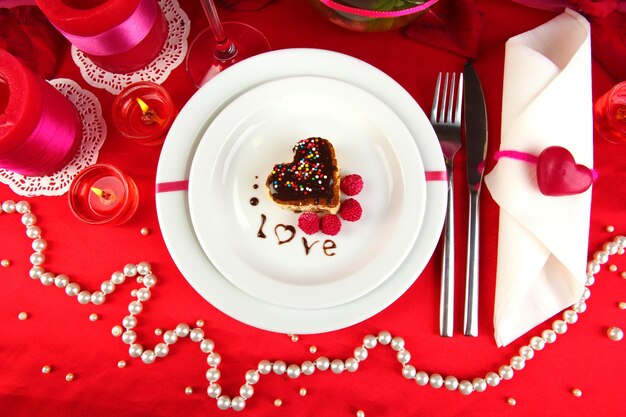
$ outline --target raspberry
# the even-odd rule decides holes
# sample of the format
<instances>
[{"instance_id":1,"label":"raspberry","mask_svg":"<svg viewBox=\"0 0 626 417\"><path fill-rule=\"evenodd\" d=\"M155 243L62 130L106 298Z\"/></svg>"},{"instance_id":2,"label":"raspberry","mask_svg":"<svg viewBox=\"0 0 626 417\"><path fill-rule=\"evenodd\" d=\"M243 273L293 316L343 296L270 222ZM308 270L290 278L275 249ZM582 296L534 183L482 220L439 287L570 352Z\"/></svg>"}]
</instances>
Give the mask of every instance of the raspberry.
<instances>
[{"instance_id":1,"label":"raspberry","mask_svg":"<svg viewBox=\"0 0 626 417\"><path fill-rule=\"evenodd\" d=\"M322 217L321 222L321 230L324 234L333 236L338 234L341 229L341 221L337 215L329 214Z\"/></svg>"},{"instance_id":2,"label":"raspberry","mask_svg":"<svg viewBox=\"0 0 626 417\"><path fill-rule=\"evenodd\" d=\"M360 193L363 187L363 180L361 176L357 174L351 174L342 178L340 184L340 188L343 193L349 196L354 196Z\"/></svg>"},{"instance_id":3,"label":"raspberry","mask_svg":"<svg viewBox=\"0 0 626 417\"><path fill-rule=\"evenodd\" d=\"M320 227L320 222L318 217L316 213L310 212L304 212L299 216L298 221L298 226L305 234L311 235L319 231Z\"/></svg>"},{"instance_id":4,"label":"raspberry","mask_svg":"<svg viewBox=\"0 0 626 417\"><path fill-rule=\"evenodd\" d=\"M341 218L347 221L353 222L359 220L362 214L362 208L359 202L352 198L348 198L341 204L340 211Z\"/></svg>"}]
</instances>

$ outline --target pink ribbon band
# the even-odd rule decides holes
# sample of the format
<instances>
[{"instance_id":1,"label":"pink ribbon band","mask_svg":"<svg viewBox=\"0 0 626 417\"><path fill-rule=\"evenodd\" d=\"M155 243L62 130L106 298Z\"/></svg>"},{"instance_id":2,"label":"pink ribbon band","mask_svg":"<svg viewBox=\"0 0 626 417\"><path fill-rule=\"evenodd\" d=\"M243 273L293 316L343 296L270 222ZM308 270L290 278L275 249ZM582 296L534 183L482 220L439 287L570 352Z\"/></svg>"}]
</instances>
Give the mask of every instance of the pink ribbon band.
<instances>
[{"instance_id":1,"label":"pink ribbon band","mask_svg":"<svg viewBox=\"0 0 626 417\"><path fill-rule=\"evenodd\" d=\"M536 164L538 160L538 156L525 152L518 151L512 150L502 150L495 153L493 157L494 160L497 161L502 158L508 158L526 162ZM599 174L595 169L591 170L594 182L598 178Z\"/></svg>"},{"instance_id":2,"label":"pink ribbon band","mask_svg":"<svg viewBox=\"0 0 626 417\"><path fill-rule=\"evenodd\" d=\"M149 33L154 25L160 9L155 0L140 0L136 10L132 13L130 17L117 26L96 35L90 36L81 36L68 33L57 27L57 30L82 52L96 56L109 56L123 53L128 51L140 43Z\"/></svg>"},{"instance_id":3,"label":"pink ribbon band","mask_svg":"<svg viewBox=\"0 0 626 417\"><path fill-rule=\"evenodd\" d=\"M445 171L426 171L425 173L426 181L447 181L447 172Z\"/></svg>"},{"instance_id":4,"label":"pink ribbon band","mask_svg":"<svg viewBox=\"0 0 626 417\"><path fill-rule=\"evenodd\" d=\"M188 189L189 180L182 180L178 181L174 181L158 183L156 185L156 192L159 193L178 191L184 191Z\"/></svg>"},{"instance_id":5,"label":"pink ribbon band","mask_svg":"<svg viewBox=\"0 0 626 417\"><path fill-rule=\"evenodd\" d=\"M27 176L36 176L49 174L59 169L72 157L78 143L79 129L79 119L75 108L65 97L42 79L43 87L43 105L40 120L30 135L15 148L10 151L0 155L0 167Z\"/></svg>"},{"instance_id":6,"label":"pink ribbon band","mask_svg":"<svg viewBox=\"0 0 626 417\"><path fill-rule=\"evenodd\" d=\"M376 18L391 18L404 16L425 10L439 1L440 0L429 0L423 4L412 7L406 9L390 11L378 11L358 8L344 5L331 0L320 0L321 3L335 10L363 17Z\"/></svg>"}]
</instances>

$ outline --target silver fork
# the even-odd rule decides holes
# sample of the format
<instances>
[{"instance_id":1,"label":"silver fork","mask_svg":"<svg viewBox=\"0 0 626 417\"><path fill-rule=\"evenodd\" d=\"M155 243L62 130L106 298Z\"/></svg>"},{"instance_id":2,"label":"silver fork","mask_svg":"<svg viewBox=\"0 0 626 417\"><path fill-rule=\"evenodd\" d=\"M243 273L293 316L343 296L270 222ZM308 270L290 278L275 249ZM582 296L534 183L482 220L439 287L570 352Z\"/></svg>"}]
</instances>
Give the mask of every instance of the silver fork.
<instances>
[{"instance_id":1,"label":"silver fork","mask_svg":"<svg viewBox=\"0 0 626 417\"><path fill-rule=\"evenodd\" d=\"M444 228L443 245L443 261L441 283L440 308L440 336L453 337L454 295L454 209L453 186L453 158L461 146L461 110L463 91L463 74L458 74L458 84L455 90L455 84L457 77L456 73L446 73L443 86L443 91L441 93L442 73L439 73L435 90L430 120L441 144L446 166L448 191L447 198L447 210Z\"/></svg>"}]
</instances>

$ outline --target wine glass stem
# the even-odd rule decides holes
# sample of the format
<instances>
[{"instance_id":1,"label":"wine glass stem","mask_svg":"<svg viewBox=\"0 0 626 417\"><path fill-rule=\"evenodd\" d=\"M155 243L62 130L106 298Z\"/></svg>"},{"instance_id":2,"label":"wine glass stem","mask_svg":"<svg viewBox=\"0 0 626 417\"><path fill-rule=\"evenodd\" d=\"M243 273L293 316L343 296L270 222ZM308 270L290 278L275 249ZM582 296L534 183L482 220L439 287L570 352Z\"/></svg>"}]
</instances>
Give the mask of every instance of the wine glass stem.
<instances>
[{"instance_id":1,"label":"wine glass stem","mask_svg":"<svg viewBox=\"0 0 626 417\"><path fill-rule=\"evenodd\" d=\"M236 55L238 51L234 43L226 35L220 20L213 0L200 0L212 31L214 37L216 48L214 52L217 59L223 61L227 61L233 59Z\"/></svg>"}]
</instances>

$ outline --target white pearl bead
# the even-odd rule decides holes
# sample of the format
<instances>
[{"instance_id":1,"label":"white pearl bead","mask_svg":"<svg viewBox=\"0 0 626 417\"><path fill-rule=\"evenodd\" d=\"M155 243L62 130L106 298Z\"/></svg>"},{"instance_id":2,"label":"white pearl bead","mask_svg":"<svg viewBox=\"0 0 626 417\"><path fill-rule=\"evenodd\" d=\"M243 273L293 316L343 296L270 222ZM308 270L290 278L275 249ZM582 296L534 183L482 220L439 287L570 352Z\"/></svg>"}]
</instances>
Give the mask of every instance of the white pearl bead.
<instances>
[{"instance_id":1,"label":"white pearl bead","mask_svg":"<svg viewBox=\"0 0 626 417\"><path fill-rule=\"evenodd\" d=\"M65 288L69 283L69 279L66 275L62 274L60 274L55 277L54 282L55 286L59 288Z\"/></svg>"},{"instance_id":2,"label":"white pearl bead","mask_svg":"<svg viewBox=\"0 0 626 417\"><path fill-rule=\"evenodd\" d=\"M68 296L76 296L78 295L80 291L80 287L78 284L74 283L70 283L65 287L65 291Z\"/></svg>"},{"instance_id":3,"label":"white pearl bead","mask_svg":"<svg viewBox=\"0 0 626 417\"><path fill-rule=\"evenodd\" d=\"M588 288L584 288L583 292L582 297L584 300L588 300L590 298L591 294L590 289Z\"/></svg>"},{"instance_id":4,"label":"white pearl bead","mask_svg":"<svg viewBox=\"0 0 626 417\"><path fill-rule=\"evenodd\" d=\"M118 285L124 283L126 277L125 276L123 273L124 272L117 271L113 273L112 274L110 280L113 284Z\"/></svg>"},{"instance_id":5,"label":"white pearl bead","mask_svg":"<svg viewBox=\"0 0 626 417\"><path fill-rule=\"evenodd\" d=\"M137 326L137 318L131 315L127 315L129 316L125 316L122 321L122 325L127 329L131 329Z\"/></svg>"},{"instance_id":6,"label":"white pearl bead","mask_svg":"<svg viewBox=\"0 0 626 417\"><path fill-rule=\"evenodd\" d=\"M45 261L45 257L44 253L36 252L30 255L30 263L34 266L38 266L42 265Z\"/></svg>"},{"instance_id":7,"label":"white pearl bead","mask_svg":"<svg viewBox=\"0 0 626 417\"><path fill-rule=\"evenodd\" d=\"M218 397L217 402L217 407L221 410L227 410L231 405L231 401L230 397L225 395L222 395Z\"/></svg>"},{"instance_id":8,"label":"white pearl bead","mask_svg":"<svg viewBox=\"0 0 626 417\"><path fill-rule=\"evenodd\" d=\"M403 377L407 379L411 379L415 378L417 373L416 368L412 365L404 365L402 369L402 373Z\"/></svg>"},{"instance_id":9,"label":"white pearl bead","mask_svg":"<svg viewBox=\"0 0 626 417\"><path fill-rule=\"evenodd\" d=\"M424 386L428 384L429 382L429 377L427 373L423 371L420 371L416 373L415 379L417 384L421 386Z\"/></svg>"},{"instance_id":10,"label":"white pearl bead","mask_svg":"<svg viewBox=\"0 0 626 417\"><path fill-rule=\"evenodd\" d=\"M301 366L302 372L305 375L312 375L315 371L316 368L314 363L310 361L304 361Z\"/></svg>"},{"instance_id":11,"label":"white pearl bead","mask_svg":"<svg viewBox=\"0 0 626 417\"><path fill-rule=\"evenodd\" d=\"M157 357L165 357L169 352L169 347L167 344L163 343L159 343L155 345L154 351Z\"/></svg>"},{"instance_id":12,"label":"white pearl bead","mask_svg":"<svg viewBox=\"0 0 626 417\"><path fill-rule=\"evenodd\" d=\"M137 290L136 296L138 299L139 300L143 302L149 300L151 295L151 293L149 289L147 288L141 288Z\"/></svg>"},{"instance_id":13,"label":"white pearl bead","mask_svg":"<svg viewBox=\"0 0 626 417\"><path fill-rule=\"evenodd\" d=\"M404 349L405 343L404 339L401 337L394 337L391 342L391 348L396 351L400 351L400 350Z\"/></svg>"},{"instance_id":14,"label":"white pearl bead","mask_svg":"<svg viewBox=\"0 0 626 417\"><path fill-rule=\"evenodd\" d=\"M43 285L48 286L52 285L54 283L55 275L49 272L46 272L42 274L40 278L40 281Z\"/></svg>"},{"instance_id":15,"label":"white pearl bead","mask_svg":"<svg viewBox=\"0 0 626 417\"><path fill-rule=\"evenodd\" d=\"M477 377L473 379L472 383L473 387L476 392L483 392L487 389L487 385L486 381L482 378Z\"/></svg>"},{"instance_id":16,"label":"white pearl bead","mask_svg":"<svg viewBox=\"0 0 626 417\"><path fill-rule=\"evenodd\" d=\"M112 327L111 332L114 337L120 337L123 332L123 330L121 326L120 325L116 325Z\"/></svg>"},{"instance_id":17,"label":"white pearl bead","mask_svg":"<svg viewBox=\"0 0 626 417\"><path fill-rule=\"evenodd\" d=\"M7 213L14 213L16 209L15 204L15 202L11 200L7 200L2 203L2 210Z\"/></svg>"},{"instance_id":18,"label":"white pearl bead","mask_svg":"<svg viewBox=\"0 0 626 417\"><path fill-rule=\"evenodd\" d=\"M151 274L148 274L143 277L143 283L146 287L150 288L155 286L157 281L157 279L155 275Z\"/></svg>"},{"instance_id":19,"label":"white pearl bead","mask_svg":"<svg viewBox=\"0 0 626 417\"><path fill-rule=\"evenodd\" d=\"M368 352L366 348L364 347L356 347L354 351L354 356L356 360L360 361L364 361L368 356Z\"/></svg>"},{"instance_id":20,"label":"white pearl bead","mask_svg":"<svg viewBox=\"0 0 626 417\"><path fill-rule=\"evenodd\" d=\"M618 251L618 245L614 242L608 242L603 245L603 250L612 255L616 254Z\"/></svg>"},{"instance_id":21,"label":"white pearl bead","mask_svg":"<svg viewBox=\"0 0 626 417\"><path fill-rule=\"evenodd\" d=\"M141 313L143 309L143 304L139 301L133 301L129 303L128 310L131 314L136 315Z\"/></svg>"},{"instance_id":22,"label":"white pearl bead","mask_svg":"<svg viewBox=\"0 0 626 417\"><path fill-rule=\"evenodd\" d=\"M241 386L239 392L241 397L245 399L248 399L252 397L254 393L254 388L250 384L246 384Z\"/></svg>"},{"instance_id":23,"label":"white pearl bead","mask_svg":"<svg viewBox=\"0 0 626 417\"><path fill-rule=\"evenodd\" d=\"M390 332L384 330L378 333L378 342L383 345L387 345L391 342L392 338Z\"/></svg>"},{"instance_id":24,"label":"white pearl bead","mask_svg":"<svg viewBox=\"0 0 626 417\"><path fill-rule=\"evenodd\" d=\"M378 342L376 336L372 335L366 335L363 340L363 344L367 349L371 349L375 348Z\"/></svg>"},{"instance_id":25,"label":"white pearl bead","mask_svg":"<svg viewBox=\"0 0 626 417\"><path fill-rule=\"evenodd\" d=\"M37 226L31 226L26 228L26 236L32 239L36 239L41 237L41 229Z\"/></svg>"},{"instance_id":26,"label":"white pearl bead","mask_svg":"<svg viewBox=\"0 0 626 417\"><path fill-rule=\"evenodd\" d=\"M453 391L457 389L459 384L458 379L453 376L449 376L445 378L444 383L445 386L448 390Z\"/></svg>"},{"instance_id":27,"label":"white pearl bead","mask_svg":"<svg viewBox=\"0 0 626 417\"><path fill-rule=\"evenodd\" d=\"M556 320L552 323L552 327L554 331L558 334L564 334L567 330L568 327L566 323L562 320Z\"/></svg>"},{"instance_id":28,"label":"white pearl bead","mask_svg":"<svg viewBox=\"0 0 626 417\"><path fill-rule=\"evenodd\" d=\"M585 286L591 286L595 284L595 276L590 274L587 274L586 279Z\"/></svg>"},{"instance_id":29,"label":"white pearl bead","mask_svg":"<svg viewBox=\"0 0 626 417\"><path fill-rule=\"evenodd\" d=\"M294 379L299 377L301 373L301 369L299 365L294 364L290 364L292 365L289 365L286 372L288 377Z\"/></svg>"},{"instance_id":30,"label":"white pearl bead","mask_svg":"<svg viewBox=\"0 0 626 417\"><path fill-rule=\"evenodd\" d=\"M24 201L20 201L15 204L15 209L18 213L23 214L28 213L30 210L30 205L28 202Z\"/></svg>"},{"instance_id":31,"label":"white pearl bead","mask_svg":"<svg viewBox=\"0 0 626 417\"><path fill-rule=\"evenodd\" d=\"M47 241L41 238L39 238L34 240L33 241L31 246L34 251L38 252L42 252L47 249Z\"/></svg>"},{"instance_id":32,"label":"white pearl bead","mask_svg":"<svg viewBox=\"0 0 626 417\"><path fill-rule=\"evenodd\" d=\"M207 363L209 366L216 367L221 363L221 356L219 353L213 352L207 356Z\"/></svg>"},{"instance_id":33,"label":"white pearl bead","mask_svg":"<svg viewBox=\"0 0 626 417\"><path fill-rule=\"evenodd\" d=\"M257 370L253 369L246 371L245 377L246 383L252 385L256 384L259 380L260 376ZM299 366L295 365L298 369L299 372ZM290 367L292 366L291 364ZM289 372L289 367L288 370Z\"/></svg>"},{"instance_id":34,"label":"white pearl bead","mask_svg":"<svg viewBox=\"0 0 626 417\"><path fill-rule=\"evenodd\" d=\"M359 366L359 362L357 359L353 358L349 358L345 360L345 369L349 372L355 372L357 371Z\"/></svg>"},{"instance_id":35,"label":"white pearl bead","mask_svg":"<svg viewBox=\"0 0 626 417\"><path fill-rule=\"evenodd\" d=\"M332 372L336 374L340 374L345 370L345 366L344 362L340 359L335 359L331 362L330 367Z\"/></svg>"},{"instance_id":36,"label":"white pearl bead","mask_svg":"<svg viewBox=\"0 0 626 417\"><path fill-rule=\"evenodd\" d=\"M80 304L87 304L90 302L91 298L91 294L89 291L83 290L78 294L77 299Z\"/></svg>"},{"instance_id":37,"label":"white pearl bead","mask_svg":"<svg viewBox=\"0 0 626 417\"><path fill-rule=\"evenodd\" d=\"M614 241L618 246L618 248L623 249L626 247L626 237L621 235L614 237Z\"/></svg>"},{"instance_id":38,"label":"white pearl bead","mask_svg":"<svg viewBox=\"0 0 626 417\"><path fill-rule=\"evenodd\" d=\"M529 360L533 358L534 356L534 350L529 346L522 346L519 350L519 352L520 356L524 358L525 360Z\"/></svg>"},{"instance_id":39,"label":"white pearl bead","mask_svg":"<svg viewBox=\"0 0 626 417\"><path fill-rule=\"evenodd\" d=\"M37 219L35 214L31 213L26 213L22 215L21 220L22 224L28 227L31 226L35 225Z\"/></svg>"},{"instance_id":40,"label":"white pearl bead","mask_svg":"<svg viewBox=\"0 0 626 417\"><path fill-rule=\"evenodd\" d=\"M202 352L206 353L210 353L212 352L214 348L214 344L213 340L206 338L200 342L200 348Z\"/></svg>"},{"instance_id":41,"label":"white pearl bead","mask_svg":"<svg viewBox=\"0 0 626 417\"><path fill-rule=\"evenodd\" d=\"M137 358L141 356L143 352L143 348L142 345L138 344L131 344L129 347L129 355L134 358Z\"/></svg>"},{"instance_id":42,"label":"white pearl bead","mask_svg":"<svg viewBox=\"0 0 626 417\"><path fill-rule=\"evenodd\" d=\"M216 398L221 394L222 390L220 385L215 383L211 383L207 389L207 393L210 398Z\"/></svg>"},{"instance_id":43,"label":"white pearl bead","mask_svg":"<svg viewBox=\"0 0 626 417\"><path fill-rule=\"evenodd\" d=\"M597 274L600 270L600 265L597 261L593 260L593 261L588 262L587 268L587 272L593 274Z\"/></svg>"},{"instance_id":44,"label":"white pearl bead","mask_svg":"<svg viewBox=\"0 0 626 417\"><path fill-rule=\"evenodd\" d=\"M624 335L623 330L617 327L611 327L607 330L607 334L610 339L614 341L619 341L623 339Z\"/></svg>"},{"instance_id":45,"label":"white pearl bead","mask_svg":"<svg viewBox=\"0 0 626 417\"><path fill-rule=\"evenodd\" d=\"M105 295L103 292L99 291L94 291L91 295L91 302L95 305L100 305L104 303L105 299Z\"/></svg>"},{"instance_id":46,"label":"white pearl bead","mask_svg":"<svg viewBox=\"0 0 626 417\"><path fill-rule=\"evenodd\" d=\"M260 360L257 366L257 370L258 370L260 374L265 375L269 374L272 370L272 365L270 361L266 360Z\"/></svg>"},{"instance_id":47,"label":"white pearl bead","mask_svg":"<svg viewBox=\"0 0 626 417\"><path fill-rule=\"evenodd\" d=\"M204 337L204 332L202 329L198 328L194 328L194 329L190 331L189 336L192 341L197 343L202 341Z\"/></svg>"},{"instance_id":48,"label":"white pearl bead","mask_svg":"<svg viewBox=\"0 0 626 417\"><path fill-rule=\"evenodd\" d=\"M137 335L135 331L131 330L126 330L122 335L122 339L123 343L128 344L132 344L136 341L137 337Z\"/></svg>"},{"instance_id":49,"label":"white pearl bead","mask_svg":"<svg viewBox=\"0 0 626 417\"><path fill-rule=\"evenodd\" d=\"M136 271L138 274L145 275L151 272L151 265L147 262L144 261L139 263L136 266Z\"/></svg>"},{"instance_id":50,"label":"white pearl bead","mask_svg":"<svg viewBox=\"0 0 626 417\"><path fill-rule=\"evenodd\" d=\"M231 401L231 408L235 411L242 411L245 407L246 404L245 399L239 396L235 396Z\"/></svg>"},{"instance_id":51,"label":"white pearl bead","mask_svg":"<svg viewBox=\"0 0 626 417\"><path fill-rule=\"evenodd\" d=\"M551 344L555 342L557 338L557 335L555 331L550 329L547 329L542 332L541 336L546 342L547 343Z\"/></svg>"},{"instance_id":52,"label":"white pearl bead","mask_svg":"<svg viewBox=\"0 0 626 417\"><path fill-rule=\"evenodd\" d=\"M494 372L490 372L486 375L485 379L486 383L490 386L498 386L501 380L500 376Z\"/></svg>"},{"instance_id":53,"label":"white pearl bead","mask_svg":"<svg viewBox=\"0 0 626 417\"><path fill-rule=\"evenodd\" d=\"M609 255L607 252L603 251L599 251L594 254L594 259L600 264L605 264L607 261L608 263Z\"/></svg>"},{"instance_id":54,"label":"white pearl bead","mask_svg":"<svg viewBox=\"0 0 626 417\"><path fill-rule=\"evenodd\" d=\"M410 361L411 357L411 355L409 351L405 350L401 350L397 353L396 357L399 362L404 365L405 364Z\"/></svg>"},{"instance_id":55,"label":"white pearl bead","mask_svg":"<svg viewBox=\"0 0 626 417\"><path fill-rule=\"evenodd\" d=\"M45 273L45 269L39 266L32 266L34 267L30 268L29 273L30 278L35 279L33 280L38 280L40 279L42 274Z\"/></svg>"},{"instance_id":56,"label":"white pearl bead","mask_svg":"<svg viewBox=\"0 0 626 417\"><path fill-rule=\"evenodd\" d=\"M438 389L442 387L444 382L444 381L443 377L439 374L435 373L430 376L430 386L433 388Z\"/></svg>"},{"instance_id":57,"label":"white pearl bead","mask_svg":"<svg viewBox=\"0 0 626 417\"><path fill-rule=\"evenodd\" d=\"M315 362L317 369L321 371L326 371L330 366L330 362L328 358L323 356L318 358L317 358Z\"/></svg>"},{"instance_id":58,"label":"white pearl bead","mask_svg":"<svg viewBox=\"0 0 626 417\"><path fill-rule=\"evenodd\" d=\"M459 385L458 389L461 394L466 395L470 395L474 390L474 388L472 382L466 380L462 380L459 384Z\"/></svg>"},{"instance_id":59,"label":"white pearl bead","mask_svg":"<svg viewBox=\"0 0 626 417\"><path fill-rule=\"evenodd\" d=\"M545 346L545 340L540 337L536 336L532 337L530 341L530 345L533 349L537 351L542 350Z\"/></svg>"},{"instance_id":60,"label":"white pearl bead","mask_svg":"<svg viewBox=\"0 0 626 417\"><path fill-rule=\"evenodd\" d=\"M102 282L101 287L100 287L102 292L105 294L110 294L114 292L115 288L115 284L109 280L106 280Z\"/></svg>"},{"instance_id":61,"label":"white pearl bead","mask_svg":"<svg viewBox=\"0 0 626 417\"><path fill-rule=\"evenodd\" d=\"M512 369L517 371L522 370L525 366L525 360L523 357L519 356L513 356L511 359L510 364L512 368Z\"/></svg>"},{"instance_id":62,"label":"white pearl bead","mask_svg":"<svg viewBox=\"0 0 626 417\"><path fill-rule=\"evenodd\" d=\"M152 363L156 360L156 355L155 355L153 350L147 349L146 348L141 355L141 359L144 363L148 365Z\"/></svg>"},{"instance_id":63,"label":"white pearl bead","mask_svg":"<svg viewBox=\"0 0 626 417\"><path fill-rule=\"evenodd\" d=\"M286 372L287 366L285 362L280 360L273 362L272 368L273 372L278 375L282 375Z\"/></svg>"},{"instance_id":64,"label":"white pearl bead","mask_svg":"<svg viewBox=\"0 0 626 417\"><path fill-rule=\"evenodd\" d=\"M128 264L124 266L123 271L124 275L127 277L132 277L136 275L137 275L137 269L136 265L132 264Z\"/></svg>"},{"instance_id":65,"label":"white pearl bead","mask_svg":"<svg viewBox=\"0 0 626 417\"><path fill-rule=\"evenodd\" d=\"M173 330L167 330L163 335L164 342L168 344L175 344L178 339L178 337Z\"/></svg>"},{"instance_id":66,"label":"white pearl bead","mask_svg":"<svg viewBox=\"0 0 626 417\"><path fill-rule=\"evenodd\" d=\"M572 306L572 309L576 312L580 314L580 313L584 313L587 309L587 306L585 302L586 301L580 300Z\"/></svg>"},{"instance_id":67,"label":"white pearl bead","mask_svg":"<svg viewBox=\"0 0 626 417\"><path fill-rule=\"evenodd\" d=\"M211 382L215 382L219 380L221 375L220 369L216 368L211 368L206 371L206 379Z\"/></svg>"},{"instance_id":68,"label":"white pearl bead","mask_svg":"<svg viewBox=\"0 0 626 417\"><path fill-rule=\"evenodd\" d=\"M566 310L563 314L563 318L566 323L571 324L575 323L578 319L578 315L575 311L571 310Z\"/></svg>"},{"instance_id":69,"label":"white pearl bead","mask_svg":"<svg viewBox=\"0 0 626 417\"><path fill-rule=\"evenodd\" d=\"M499 368L498 373L500 377L504 380L508 380L512 378L514 374L514 373L513 369L509 366L508 365L504 365Z\"/></svg>"}]
</instances>

